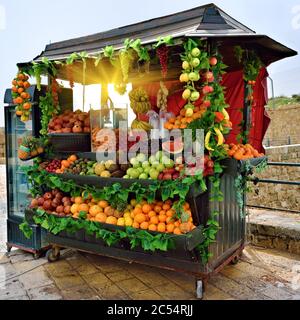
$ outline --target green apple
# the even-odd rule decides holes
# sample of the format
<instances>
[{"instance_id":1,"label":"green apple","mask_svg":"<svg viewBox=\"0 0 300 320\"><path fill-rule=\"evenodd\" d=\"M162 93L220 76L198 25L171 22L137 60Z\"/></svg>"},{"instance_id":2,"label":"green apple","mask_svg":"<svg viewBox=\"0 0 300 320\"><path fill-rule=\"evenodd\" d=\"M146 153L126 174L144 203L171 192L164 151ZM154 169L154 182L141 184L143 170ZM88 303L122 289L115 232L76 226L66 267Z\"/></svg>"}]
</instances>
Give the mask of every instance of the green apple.
<instances>
[{"instance_id":1,"label":"green apple","mask_svg":"<svg viewBox=\"0 0 300 320\"><path fill-rule=\"evenodd\" d=\"M196 72L192 72L189 74L189 78L191 82L192 80L194 82L199 81L200 77L199 74L195 73Z\"/></svg>"},{"instance_id":2,"label":"green apple","mask_svg":"<svg viewBox=\"0 0 300 320\"><path fill-rule=\"evenodd\" d=\"M188 61L184 61L182 64L182 68L185 70L189 70L190 69L190 65Z\"/></svg>"},{"instance_id":3,"label":"green apple","mask_svg":"<svg viewBox=\"0 0 300 320\"><path fill-rule=\"evenodd\" d=\"M133 168L129 168L126 173L128 176L131 176L131 174L134 169Z\"/></svg>"},{"instance_id":4,"label":"green apple","mask_svg":"<svg viewBox=\"0 0 300 320\"><path fill-rule=\"evenodd\" d=\"M156 160L160 161L164 155L164 152L162 151L158 151L156 154Z\"/></svg>"},{"instance_id":5,"label":"green apple","mask_svg":"<svg viewBox=\"0 0 300 320\"><path fill-rule=\"evenodd\" d=\"M165 168L164 164L160 163L156 168L156 170L160 172L161 173Z\"/></svg>"},{"instance_id":6,"label":"green apple","mask_svg":"<svg viewBox=\"0 0 300 320\"><path fill-rule=\"evenodd\" d=\"M151 179L153 180L157 180L158 179L159 173L157 170L153 169L151 169L149 173Z\"/></svg>"},{"instance_id":7,"label":"green apple","mask_svg":"<svg viewBox=\"0 0 300 320\"><path fill-rule=\"evenodd\" d=\"M152 163L152 168L156 169L159 165L161 163L157 160Z\"/></svg>"},{"instance_id":8,"label":"green apple","mask_svg":"<svg viewBox=\"0 0 300 320\"><path fill-rule=\"evenodd\" d=\"M150 165L149 167L144 168L144 173L148 175L149 175L149 173L151 169Z\"/></svg>"},{"instance_id":9,"label":"green apple","mask_svg":"<svg viewBox=\"0 0 300 320\"><path fill-rule=\"evenodd\" d=\"M130 179L129 175L126 175L122 178L125 179Z\"/></svg>"},{"instance_id":10,"label":"green apple","mask_svg":"<svg viewBox=\"0 0 300 320\"><path fill-rule=\"evenodd\" d=\"M166 167L167 164L170 164L171 160L168 156L164 156L162 159L162 165L163 163Z\"/></svg>"},{"instance_id":11,"label":"green apple","mask_svg":"<svg viewBox=\"0 0 300 320\"><path fill-rule=\"evenodd\" d=\"M140 163L144 163L142 162L146 161L146 157L147 159L146 155L142 154L139 154L136 158Z\"/></svg>"},{"instance_id":12,"label":"green apple","mask_svg":"<svg viewBox=\"0 0 300 320\"><path fill-rule=\"evenodd\" d=\"M202 53L201 52L199 48L194 48L191 53L193 57L200 57L198 56Z\"/></svg>"},{"instance_id":13,"label":"green apple","mask_svg":"<svg viewBox=\"0 0 300 320\"><path fill-rule=\"evenodd\" d=\"M137 169L140 173L140 174L144 173L144 169L141 167L137 168Z\"/></svg>"},{"instance_id":14,"label":"green apple","mask_svg":"<svg viewBox=\"0 0 300 320\"><path fill-rule=\"evenodd\" d=\"M156 156L152 155L151 157L150 155L149 162L151 165L152 163L157 161L156 158Z\"/></svg>"},{"instance_id":15,"label":"green apple","mask_svg":"<svg viewBox=\"0 0 300 320\"><path fill-rule=\"evenodd\" d=\"M140 163L139 162L137 159L137 158L132 158L130 161L131 165L134 166Z\"/></svg>"},{"instance_id":16,"label":"green apple","mask_svg":"<svg viewBox=\"0 0 300 320\"><path fill-rule=\"evenodd\" d=\"M198 58L194 58L192 62L192 66L195 68L197 68L200 64L200 60Z\"/></svg>"},{"instance_id":17,"label":"green apple","mask_svg":"<svg viewBox=\"0 0 300 320\"><path fill-rule=\"evenodd\" d=\"M191 95L191 101L197 101L200 97L200 93L196 91L194 91Z\"/></svg>"},{"instance_id":18,"label":"green apple","mask_svg":"<svg viewBox=\"0 0 300 320\"><path fill-rule=\"evenodd\" d=\"M169 163L165 164L165 167L168 169L172 169L174 166L174 161L170 159Z\"/></svg>"},{"instance_id":19,"label":"green apple","mask_svg":"<svg viewBox=\"0 0 300 320\"><path fill-rule=\"evenodd\" d=\"M146 168L150 167L150 163L148 161L144 161L142 164L142 168L146 169Z\"/></svg>"},{"instance_id":20,"label":"green apple","mask_svg":"<svg viewBox=\"0 0 300 320\"><path fill-rule=\"evenodd\" d=\"M131 178L136 179L138 179L140 175L140 173L138 169L133 169L131 172Z\"/></svg>"},{"instance_id":21,"label":"green apple","mask_svg":"<svg viewBox=\"0 0 300 320\"><path fill-rule=\"evenodd\" d=\"M144 173L142 173L139 177L139 179L143 179L144 180L148 179L148 174Z\"/></svg>"}]
</instances>

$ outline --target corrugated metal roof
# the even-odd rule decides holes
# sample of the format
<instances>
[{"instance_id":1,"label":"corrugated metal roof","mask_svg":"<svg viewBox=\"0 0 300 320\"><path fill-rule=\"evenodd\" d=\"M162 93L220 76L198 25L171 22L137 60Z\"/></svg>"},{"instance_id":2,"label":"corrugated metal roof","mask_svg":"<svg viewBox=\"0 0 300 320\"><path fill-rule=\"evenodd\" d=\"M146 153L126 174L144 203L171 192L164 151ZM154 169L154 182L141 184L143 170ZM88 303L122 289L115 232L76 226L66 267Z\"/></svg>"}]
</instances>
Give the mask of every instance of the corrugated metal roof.
<instances>
[{"instance_id":1,"label":"corrugated metal roof","mask_svg":"<svg viewBox=\"0 0 300 320\"><path fill-rule=\"evenodd\" d=\"M225 39L229 37L235 38L240 37L245 40L253 42L257 40L261 41L262 37L266 40L266 44L260 43L259 45L267 51L270 50L271 54L270 58L267 63L298 54L296 52L265 36L258 36L255 32L233 18L213 4L208 4L203 6L177 13L133 24L88 36L68 40L47 45L44 52L33 60L38 61L44 56L52 60L57 60L64 59L74 52L80 52L85 51L90 54L94 54L100 52L108 45L112 45L117 49L122 49L125 39L141 39L143 44L148 44L155 43L158 37L168 36L170 35L175 38L182 37L208 37L212 38Z\"/></svg>"}]
</instances>

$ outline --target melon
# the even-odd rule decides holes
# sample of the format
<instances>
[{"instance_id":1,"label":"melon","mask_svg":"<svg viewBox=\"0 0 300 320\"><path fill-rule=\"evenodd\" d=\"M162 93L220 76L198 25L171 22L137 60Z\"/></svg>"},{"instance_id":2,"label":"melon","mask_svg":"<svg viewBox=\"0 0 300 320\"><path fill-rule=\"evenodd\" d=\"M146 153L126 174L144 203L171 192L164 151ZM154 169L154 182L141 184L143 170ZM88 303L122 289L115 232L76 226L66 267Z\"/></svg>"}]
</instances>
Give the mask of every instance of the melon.
<instances>
[{"instance_id":1,"label":"melon","mask_svg":"<svg viewBox=\"0 0 300 320\"><path fill-rule=\"evenodd\" d=\"M180 140L175 140L173 141L168 141L163 143L162 145L162 149L170 154L175 154L182 153L182 152L184 149L184 145L182 141Z\"/></svg>"}]
</instances>

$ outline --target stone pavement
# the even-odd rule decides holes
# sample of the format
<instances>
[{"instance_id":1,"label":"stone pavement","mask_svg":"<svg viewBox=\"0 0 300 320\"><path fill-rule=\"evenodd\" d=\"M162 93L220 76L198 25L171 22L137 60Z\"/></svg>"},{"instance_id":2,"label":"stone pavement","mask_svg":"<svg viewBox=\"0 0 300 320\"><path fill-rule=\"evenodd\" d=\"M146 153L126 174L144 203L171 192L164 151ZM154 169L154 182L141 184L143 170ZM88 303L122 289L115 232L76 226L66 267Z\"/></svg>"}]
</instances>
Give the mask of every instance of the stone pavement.
<instances>
[{"instance_id":1,"label":"stone pavement","mask_svg":"<svg viewBox=\"0 0 300 320\"><path fill-rule=\"evenodd\" d=\"M0 300L73 300L77 299L98 300L117 299L184 300L195 299L195 282L193 277L177 273L124 262L108 258L79 253L71 250L65 250L62 254L61 260L53 264L49 264L45 258L34 260L32 256L19 250L13 251L9 256L5 256L6 228L6 208L4 166L0 166ZM244 300L255 299L265 300L278 299L300 300L300 273L300 256L289 254L275 250L247 247L241 262L235 266L227 266L222 273L215 276L210 280L205 296L205 300L229 300L240 299Z\"/></svg>"},{"instance_id":2,"label":"stone pavement","mask_svg":"<svg viewBox=\"0 0 300 320\"><path fill-rule=\"evenodd\" d=\"M71 250L65 250L60 261L49 265L45 258L34 261L32 255L17 251L13 251L9 257L0 252L0 300L59 300L63 299L70 300L137 300L141 299L158 300L188 300L195 299L194 293L195 285L193 277L177 273L124 262L108 258L79 253ZM215 276L210 280L205 296L205 300L300 300L300 281L297 277L297 269L300 273L300 257L273 250L248 247L245 252L241 262L234 266L228 266L219 274Z\"/></svg>"}]
</instances>

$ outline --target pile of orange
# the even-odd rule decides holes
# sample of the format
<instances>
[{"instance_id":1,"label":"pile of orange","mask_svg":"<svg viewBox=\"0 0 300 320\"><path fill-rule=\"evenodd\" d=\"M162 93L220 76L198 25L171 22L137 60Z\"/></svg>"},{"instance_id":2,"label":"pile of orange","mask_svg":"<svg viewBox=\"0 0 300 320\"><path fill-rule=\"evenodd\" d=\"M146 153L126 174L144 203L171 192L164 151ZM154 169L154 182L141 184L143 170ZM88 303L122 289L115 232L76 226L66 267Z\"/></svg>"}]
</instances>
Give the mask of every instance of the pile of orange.
<instances>
[{"instance_id":1,"label":"pile of orange","mask_svg":"<svg viewBox=\"0 0 300 320\"><path fill-rule=\"evenodd\" d=\"M254 147L249 144L244 145L240 144L236 145L237 144L231 144L227 147L228 149L228 156L240 161L241 160L247 160L255 158L264 157L264 154L259 153Z\"/></svg>"},{"instance_id":2,"label":"pile of orange","mask_svg":"<svg viewBox=\"0 0 300 320\"><path fill-rule=\"evenodd\" d=\"M62 160L61 163L61 168L57 170L56 171L57 174L61 174L65 172L65 170L69 168L74 162L78 160L78 157L76 155L72 155L66 160Z\"/></svg>"},{"instance_id":3,"label":"pile of orange","mask_svg":"<svg viewBox=\"0 0 300 320\"><path fill-rule=\"evenodd\" d=\"M195 229L193 222L192 214L188 203L185 203L184 208L185 211L190 217L187 222L184 223L175 217L175 210L171 208L174 206L171 200L164 201L155 201L154 203L150 204L145 201L138 203L133 199L130 204L127 208L127 210L124 214L125 219L130 217L133 221L132 227L139 229L159 232L164 233L173 233L177 235L185 234Z\"/></svg>"},{"instance_id":4,"label":"pile of orange","mask_svg":"<svg viewBox=\"0 0 300 320\"><path fill-rule=\"evenodd\" d=\"M24 122L29 120L30 111L32 106L30 102L30 98L31 98L30 94L25 91L30 87L30 83L28 81L29 77L23 73L20 72L12 82L12 93L13 101L16 106L16 115L21 117L21 121L25 121Z\"/></svg>"},{"instance_id":5,"label":"pile of orange","mask_svg":"<svg viewBox=\"0 0 300 320\"><path fill-rule=\"evenodd\" d=\"M181 110L179 115L177 117L171 118L165 123L164 128L168 130L181 129L186 129L190 123L201 118L206 111L206 108L203 108L195 107L193 116L191 117L186 117L186 110L184 109Z\"/></svg>"},{"instance_id":6,"label":"pile of orange","mask_svg":"<svg viewBox=\"0 0 300 320\"><path fill-rule=\"evenodd\" d=\"M189 216L188 222L183 222L175 217L175 210L172 208L173 204L171 200L164 201L155 201L154 203L150 204L145 201L139 203L135 200L131 200L124 213L118 211L110 206L108 202L103 200L99 201L94 199L90 196L87 200L83 197L79 197L71 198L72 205L70 208L70 215L77 220L81 214L85 212L87 220L96 222L109 224L124 227L132 227L137 229L153 231L163 233L169 233L177 235L180 235L188 233L196 228L193 222L192 214L188 203L184 203L184 210Z\"/></svg>"}]
</instances>

